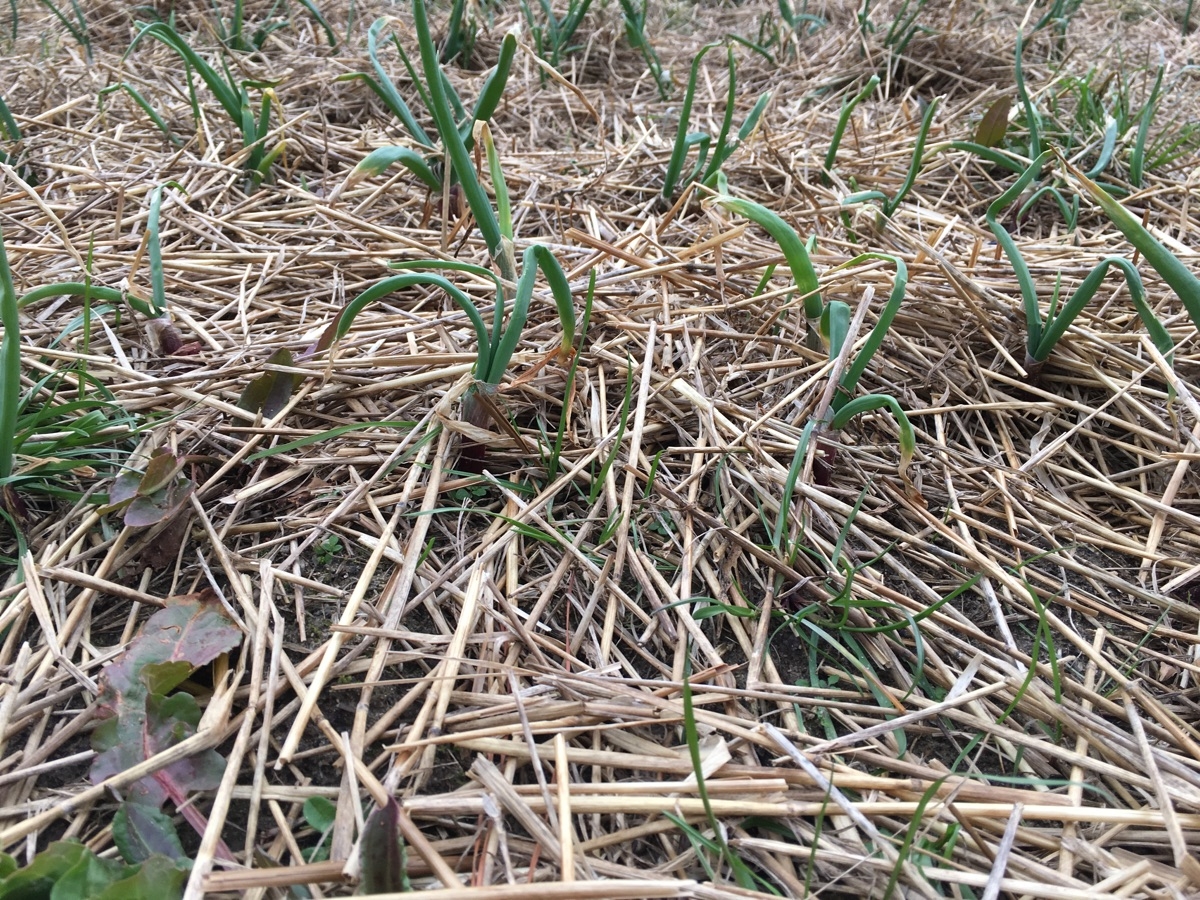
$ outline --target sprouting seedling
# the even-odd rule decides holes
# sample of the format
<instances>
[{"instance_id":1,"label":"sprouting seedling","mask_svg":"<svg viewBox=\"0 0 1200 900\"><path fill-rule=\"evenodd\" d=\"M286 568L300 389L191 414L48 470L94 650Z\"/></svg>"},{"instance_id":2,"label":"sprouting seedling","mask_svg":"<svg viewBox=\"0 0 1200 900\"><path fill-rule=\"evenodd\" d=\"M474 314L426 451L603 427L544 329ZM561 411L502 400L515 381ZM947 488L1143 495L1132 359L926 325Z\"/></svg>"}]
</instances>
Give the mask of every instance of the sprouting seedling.
<instances>
[{"instance_id":1,"label":"sprouting seedling","mask_svg":"<svg viewBox=\"0 0 1200 900\"><path fill-rule=\"evenodd\" d=\"M1160 65L1149 97L1139 119L1139 124L1130 159L1130 183L1136 187L1141 187L1144 179L1145 158L1146 144L1150 126L1156 112L1165 68L1164 64Z\"/></svg>"},{"instance_id":2,"label":"sprouting seedling","mask_svg":"<svg viewBox=\"0 0 1200 900\"><path fill-rule=\"evenodd\" d=\"M729 137L736 100L736 64L732 46L727 47L728 73L728 92L721 127L714 146L711 135L703 132L688 133L688 125L701 63L706 53L722 44L713 43L703 46L694 58L682 106L675 140L662 191L662 197L670 199L679 183L687 157L693 147L698 148L698 157L690 174L682 180L685 186L694 180L709 185L728 158L754 130L771 96L770 92L765 92L759 96L739 131L736 141L730 142ZM708 159L711 149L712 159Z\"/></svg>"},{"instance_id":3,"label":"sprouting seedling","mask_svg":"<svg viewBox=\"0 0 1200 900\"><path fill-rule=\"evenodd\" d=\"M823 183L828 184L835 165L838 150L851 115L855 107L875 90L879 83L879 75L872 75L864 87L855 95L846 99L843 103L830 145L824 160L822 179Z\"/></svg>"},{"instance_id":4,"label":"sprouting seedling","mask_svg":"<svg viewBox=\"0 0 1200 900\"><path fill-rule=\"evenodd\" d=\"M103 112L103 101L106 96L120 90L124 90L129 96L171 143L177 146L181 144L180 139L172 134L169 127L159 114L136 88L127 82L123 81L103 87L98 94L98 100L101 112Z\"/></svg>"},{"instance_id":5,"label":"sprouting seedling","mask_svg":"<svg viewBox=\"0 0 1200 900\"><path fill-rule=\"evenodd\" d=\"M245 12L243 0L235 0L232 13L227 21L221 14L219 7L214 2L215 22L215 29L221 42L231 50L242 52L260 51L271 34L284 28L290 24L288 19L284 17L275 18L274 14L279 6L278 2L272 7L271 14L255 28L252 34L248 37L245 25ZM312 0L297 0L325 32L330 47L336 48L337 40L332 28Z\"/></svg>"},{"instance_id":6,"label":"sprouting seedling","mask_svg":"<svg viewBox=\"0 0 1200 900\"><path fill-rule=\"evenodd\" d=\"M469 160L469 153L473 147L476 123L489 121L502 99L516 49L516 35L508 34L501 45L498 62L485 84L472 111L468 114L461 99L441 70L441 64L429 30L424 4L414 0L414 18L418 23L417 32L424 79L420 77L397 39L393 40L421 98L433 117L439 143L421 125L380 62L378 51L379 37L388 20L378 19L368 31L368 51L374 74L358 73L342 76L339 80L357 79L367 84L403 125L420 149L386 147L375 150L360 162L352 174L351 182L378 175L397 162L407 168L433 191L442 188L441 161L448 152L455 178L462 183L470 204L472 187L467 184L474 174L458 160L457 143L462 145L464 159ZM481 228L485 227L476 206L471 204L472 212Z\"/></svg>"},{"instance_id":7,"label":"sprouting seedling","mask_svg":"<svg viewBox=\"0 0 1200 900\"><path fill-rule=\"evenodd\" d=\"M39 0L55 16L77 42L84 48L86 57L89 64L93 62L92 51L88 23L77 0L70 0L75 19L74 21L57 5L51 0Z\"/></svg>"},{"instance_id":8,"label":"sprouting seedling","mask_svg":"<svg viewBox=\"0 0 1200 900\"><path fill-rule=\"evenodd\" d=\"M468 9L467 0L453 0L444 38L440 61L448 64L458 57L462 66L468 66L476 43L478 29L474 17Z\"/></svg>"},{"instance_id":9,"label":"sprouting seedling","mask_svg":"<svg viewBox=\"0 0 1200 900\"><path fill-rule=\"evenodd\" d=\"M126 58L144 37L155 38L175 51L187 65L196 70L232 121L241 131L244 147L248 152L245 167L255 184L260 183L266 178L273 163L284 151L286 144L282 140L269 150L264 146L270 132L270 108L275 96L270 83L245 81L238 83L226 67L224 75L220 74L187 43L174 28L160 21L142 25L126 53ZM262 98L256 115L247 90L250 86L262 89Z\"/></svg>"},{"instance_id":10,"label":"sprouting seedling","mask_svg":"<svg viewBox=\"0 0 1200 900\"><path fill-rule=\"evenodd\" d=\"M21 132L9 108L1 96L0 99L0 141L18 144L22 138ZM37 186L37 180L30 166L22 164L17 169L17 173L21 179L31 186ZM0 164L15 164L21 155L19 150L12 153L0 152Z\"/></svg>"},{"instance_id":11,"label":"sprouting seedling","mask_svg":"<svg viewBox=\"0 0 1200 900\"><path fill-rule=\"evenodd\" d=\"M903 0L884 38L884 46L897 56L903 55L909 44L918 33L930 33L931 29L927 26L920 24L918 18L929 0Z\"/></svg>"},{"instance_id":12,"label":"sprouting seedling","mask_svg":"<svg viewBox=\"0 0 1200 900\"><path fill-rule=\"evenodd\" d=\"M1135 217L1119 202L1064 158L1063 163L1068 171L1080 184L1086 193L1105 213L1116 226L1179 297L1195 326L1200 329L1200 280Z\"/></svg>"},{"instance_id":13,"label":"sprouting seedling","mask_svg":"<svg viewBox=\"0 0 1200 900\"><path fill-rule=\"evenodd\" d=\"M862 413L886 409L896 421L900 457L898 471L907 483L907 469L915 453L915 434L910 421L898 401L892 395L875 393L855 397L854 393L862 376L879 349L904 299L908 280L907 267L900 258L883 253L864 253L838 266L834 271L851 267L870 260L884 260L896 265L896 274L889 297L874 326L857 353L848 363L835 389L823 423L829 430L839 431L845 428L854 417ZM834 300L827 305L821 318L822 332L828 344L831 361L841 355L849 333L850 309L846 303Z\"/></svg>"},{"instance_id":14,"label":"sprouting seedling","mask_svg":"<svg viewBox=\"0 0 1200 900\"><path fill-rule=\"evenodd\" d=\"M934 98L926 107L906 177L896 195L890 199L881 191L869 191L856 193L843 199L843 205L863 202L869 200L882 200L882 211L885 216L892 216L915 184L922 167L926 140L938 105L938 98Z\"/></svg>"},{"instance_id":15,"label":"sprouting seedling","mask_svg":"<svg viewBox=\"0 0 1200 900\"><path fill-rule=\"evenodd\" d=\"M566 10L561 17L556 15L549 0L538 0L542 14L541 18L535 15L529 0L521 0L520 4L530 29L537 55L554 67L558 67L563 55L570 51L572 40L593 0L570 0Z\"/></svg>"},{"instance_id":16,"label":"sprouting seedling","mask_svg":"<svg viewBox=\"0 0 1200 900\"><path fill-rule=\"evenodd\" d=\"M809 328L809 339L810 349L815 349L818 344L818 326L824 307L819 289L817 276L804 243L794 228L774 212L755 202L722 194L715 198L716 203L756 223L770 234L779 245L798 289L803 296L804 312Z\"/></svg>"},{"instance_id":17,"label":"sprouting seedling","mask_svg":"<svg viewBox=\"0 0 1200 900\"><path fill-rule=\"evenodd\" d=\"M649 8L649 0L642 0L640 9L636 0L620 0L624 21L625 34L630 46L641 53L654 80L662 100L666 100L669 96L670 78L662 66L656 51L646 34L646 21Z\"/></svg>"},{"instance_id":18,"label":"sprouting seedling","mask_svg":"<svg viewBox=\"0 0 1200 900\"><path fill-rule=\"evenodd\" d=\"M998 217L1030 184L1054 155L1054 151L1047 151L1038 157L1022 176L990 205L986 214L987 223L1014 269L1021 292L1027 332L1025 368L1030 379L1036 379L1054 347L1074 320L1097 292L1108 269L1115 265L1125 277L1135 309L1159 351L1168 357L1174 347L1169 334L1147 305L1140 275L1132 263L1121 257L1109 257L1101 261L1088 275L1059 311L1054 301L1043 323L1034 279L1017 245ZM1200 284L1137 222L1137 228L1191 278L1196 289L1200 290ZM1097 187L1097 191L1130 220L1136 222L1120 205ZM1094 184L1076 170L1074 175L1087 185ZM1196 312L1200 313L1200 294L1196 294Z\"/></svg>"},{"instance_id":19,"label":"sprouting seedling","mask_svg":"<svg viewBox=\"0 0 1200 900\"><path fill-rule=\"evenodd\" d=\"M514 355L528 316L538 269L542 271L553 296L563 333L560 345L560 354L571 355L575 340L576 323L573 294L564 272L551 251L543 245L535 244L526 249L522 257L522 275L516 287L512 308L506 317L501 281L487 270L467 263L432 260L407 261L393 264L396 268L438 268L470 272L483 277L491 277L497 284L496 306L491 329L487 327L477 308L467 295L456 288L447 291L468 317L476 333L479 348L475 369L476 380L493 388L499 385ZM426 279L444 289L450 283L440 276L423 274L393 276L366 292L346 307L348 311L370 293L397 279Z\"/></svg>"},{"instance_id":20,"label":"sprouting seedling","mask_svg":"<svg viewBox=\"0 0 1200 900\"><path fill-rule=\"evenodd\" d=\"M1029 136L1028 149L1028 155L1031 160L1039 157L1042 152L1041 127L1042 123L1040 115L1026 86L1023 67L1024 35L1018 31L1015 48L1015 79L1018 96L1022 104Z\"/></svg>"}]
</instances>

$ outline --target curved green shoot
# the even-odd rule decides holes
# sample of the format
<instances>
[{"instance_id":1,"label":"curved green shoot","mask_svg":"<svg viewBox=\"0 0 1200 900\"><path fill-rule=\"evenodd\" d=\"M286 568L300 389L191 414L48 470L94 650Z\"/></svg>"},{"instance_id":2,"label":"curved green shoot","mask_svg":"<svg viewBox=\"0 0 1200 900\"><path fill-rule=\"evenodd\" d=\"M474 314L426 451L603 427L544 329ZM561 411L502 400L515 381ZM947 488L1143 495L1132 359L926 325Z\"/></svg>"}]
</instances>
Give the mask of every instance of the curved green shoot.
<instances>
[{"instance_id":1,"label":"curved green shoot","mask_svg":"<svg viewBox=\"0 0 1200 900\"><path fill-rule=\"evenodd\" d=\"M543 245L533 245L526 250L522 259L522 275L518 284L510 317L500 333L487 365L476 369L480 380L491 385L498 385L514 354L526 322L538 268L542 270L553 295L564 335L560 346L562 352L569 352L574 343L575 335L574 299L564 272L551 251Z\"/></svg>"},{"instance_id":2,"label":"curved green shoot","mask_svg":"<svg viewBox=\"0 0 1200 900\"><path fill-rule=\"evenodd\" d=\"M922 160L925 145L930 128L939 103L939 98L935 98L927 105L918 134L908 172L905 179L895 197L883 204L883 211L886 216L891 217L914 185L922 166Z\"/></svg>"},{"instance_id":3,"label":"curved green shoot","mask_svg":"<svg viewBox=\"0 0 1200 900\"><path fill-rule=\"evenodd\" d=\"M1027 346L1027 369L1038 366L1046 360L1071 323L1087 305L1098 290L1110 266L1117 266L1125 277L1132 301L1155 346L1169 360L1173 350L1173 342L1165 328L1147 305L1142 280L1137 270L1129 260L1116 256L1103 259L1087 276L1058 314L1050 314L1041 329L1041 338L1039 344Z\"/></svg>"},{"instance_id":4,"label":"curved green shoot","mask_svg":"<svg viewBox=\"0 0 1200 900\"><path fill-rule=\"evenodd\" d=\"M345 306L315 344L302 354L300 358L306 358L327 349L343 337L350 329L356 316L369 304L393 292L418 284L426 284L441 288L457 303L470 320L480 346L480 360L486 364L485 356L490 349L487 329L475 305L466 294L441 275L424 273L413 273L388 277L362 292Z\"/></svg>"},{"instance_id":5,"label":"curved green shoot","mask_svg":"<svg viewBox=\"0 0 1200 900\"><path fill-rule=\"evenodd\" d=\"M976 142L957 140L937 143L929 148L922 163L927 164L933 157L942 152L949 149L959 150L973 153L991 164L1002 167L1016 174L1024 172L1029 163L1028 159L998 148L988 147Z\"/></svg>"},{"instance_id":6,"label":"curved green shoot","mask_svg":"<svg viewBox=\"0 0 1200 900\"><path fill-rule=\"evenodd\" d=\"M883 192L876 190L859 192L843 198L842 205L848 205L873 200L882 200L882 211L885 216L892 216L911 190L922 168L926 142L940 98L936 98L927 105L917 137L907 174L895 196L889 199ZM991 156L995 152L979 145L971 144L971 148L977 148L982 156ZM953 142L945 146L968 142Z\"/></svg>"},{"instance_id":7,"label":"curved green shoot","mask_svg":"<svg viewBox=\"0 0 1200 900\"><path fill-rule=\"evenodd\" d=\"M414 23L417 34L423 71L430 97L430 110L464 194L492 258L501 268L502 277L509 281L513 279L512 267L503 250L502 235L497 217L483 188L476 176L467 146L455 122L446 91L436 47L431 34L424 0L413 0Z\"/></svg>"},{"instance_id":8,"label":"curved green shoot","mask_svg":"<svg viewBox=\"0 0 1200 900\"><path fill-rule=\"evenodd\" d=\"M269 111L272 92L265 89L257 120L254 114L246 88L237 84L227 69L223 77L187 43L172 27L160 21L142 25L122 59L127 58L139 42L146 37L155 38L176 52L187 66L196 70L232 121L241 130L244 147L252 149L244 165L259 183L279 150L274 151L268 159L262 143L269 130ZM266 83L243 82L252 86L270 88Z\"/></svg>"},{"instance_id":9,"label":"curved green shoot","mask_svg":"<svg viewBox=\"0 0 1200 900\"><path fill-rule=\"evenodd\" d=\"M380 31L387 25L387 18L379 18L369 27L367 39L368 53L376 77L374 79L363 73L357 73L342 78L358 78L366 82L404 126L416 141L430 149L434 149L434 144L417 120L389 77L378 57L378 39Z\"/></svg>"},{"instance_id":10,"label":"curved green shoot","mask_svg":"<svg viewBox=\"0 0 1200 900\"><path fill-rule=\"evenodd\" d=\"M0 232L0 323L3 327L3 334L0 338L0 481L6 480L12 475L16 446L16 436L21 382L20 325L19 308L2 234ZM5 506L0 495L0 507Z\"/></svg>"},{"instance_id":11,"label":"curved green shoot","mask_svg":"<svg viewBox=\"0 0 1200 900\"><path fill-rule=\"evenodd\" d=\"M853 417L861 413L873 411L885 408L890 411L897 424L900 453L899 472L904 475L915 453L915 432L907 415L896 399L890 395L878 394L868 394L850 400L833 413L829 423L831 428L836 431L844 428Z\"/></svg>"},{"instance_id":12,"label":"curved green shoot","mask_svg":"<svg viewBox=\"0 0 1200 900\"><path fill-rule=\"evenodd\" d=\"M846 99L843 103L830 145L824 160L822 179L823 183L829 184L836 160L838 150L851 115L856 106L876 89L880 80L878 75L872 75L864 87L855 95Z\"/></svg>"},{"instance_id":13,"label":"curved green shoot","mask_svg":"<svg viewBox=\"0 0 1200 900\"><path fill-rule=\"evenodd\" d=\"M875 325L861 348L844 372L831 406L835 412L847 403L871 360L881 345L891 324L899 310L905 296L908 279L907 267L903 260L890 254L871 252L854 257L833 270L851 267L868 260L883 260L893 263L897 270L889 297Z\"/></svg>"},{"instance_id":14,"label":"curved green shoot","mask_svg":"<svg viewBox=\"0 0 1200 900\"><path fill-rule=\"evenodd\" d=\"M682 176L684 166L692 147L698 148L698 158L690 174L683 179L684 185L697 180L710 185L721 167L737 148L754 130L771 96L770 92L765 92L758 98L740 129L736 141L729 140L737 94L736 64L732 46L727 47L728 89L722 123L715 144L709 134L702 132L688 133L687 129L692 109L701 62L708 51L722 45L718 41L701 47L693 60L681 110L676 136L664 181L662 196L668 199L673 196ZM711 161L708 155L712 149Z\"/></svg>"},{"instance_id":15,"label":"curved green shoot","mask_svg":"<svg viewBox=\"0 0 1200 900\"><path fill-rule=\"evenodd\" d=\"M98 93L98 98L102 107L103 98L109 94L119 90L124 90L130 97L143 111L173 145L178 146L182 143L180 139L171 133L169 127L158 113L138 90L127 82L122 81L102 88Z\"/></svg>"},{"instance_id":16,"label":"curved green shoot","mask_svg":"<svg viewBox=\"0 0 1200 900\"><path fill-rule=\"evenodd\" d=\"M700 160L697 164L697 168L702 167L706 159L711 139L709 135L702 133L689 134L687 130L694 98L700 67L704 57L711 50L721 45L717 41L705 45L698 50L690 68L690 73L681 108L675 141L665 177L662 195L668 198L673 194L689 150L694 146L700 147ZM727 118L732 112L732 98L727 104L726 113Z\"/></svg>"},{"instance_id":17,"label":"curved green shoot","mask_svg":"<svg viewBox=\"0 0 1200 900\"><path fill-rule=\"evenodd\" d=\"M1100 207L1116 226L1175 292L1182 302L1194 324L1200 329L1200 280L1173 254L1160 242L1119 202L1069 162L1063 159L1066 168L1082 186L1086 194Z\"/></svg>"},{"instance_id":18,"label":"curved green shoot","mask_svg":"<svg viewBox=\"0 0 1200 900\"><path fill-rule=\"evenodd\" d=\"M126 303L148 318L156 318L157 314L152 306L136 297L111 288L78 282L62 282L43 286L33 289L20 297L18 301L18 307L22 308L45 299L63 296L80 296L89 295L92 300L120 305Z\"/></svg>"},{"instance_id":19,"label":"curved green shoot","mask_svg":"<svg viewBox=\"0 0 1200 900\"><path fill-rule=\"evenodd\" d=\"M819 321L824 308L819 291L818 279L805 246L795 229L774 212L757 203L723 194L716 197L715 202L756 223L770 234L779 245L791 271L792 277L804 297L805 316L811 327Z\"/></svg>"},{"instance_id":20,"label":"curved green shoot","mask_svg":"<svg viewBox=\"0 0 1200 900\"><path fill-rule=\"evenodd\" d=\"M1024 34L1018 32L1016 40L1015 55L1015 78L1017 90L1025 115L1029 135L1028 154L1031 159L1038 158L1042 153L1042 143L1040 134L1041 122L1040 116L1027 89L1024 77L1023 66Z\"/></svg>"},{"instance_id":21,"label":"curved green shoot","mask_svg":"<svg viewBox=\"0 0 1200 900\"><path fill-rule=\"evenodd\" d=\"M347 183L352 185L366 178L378 176L391 166L398 163L410 171L432 191L440 191L442 186L441 180L431 169L423 155L406 147L390 146L378 148L373 151L357 164Z\"/></svg>"},{"instance_id":22,"label":"curved green shoot","mask_svg":"<svg viewBox=\"0 0 1200 900\"><path fill-rule=\"evenodd\" d=\"M1050 150L1037 157L1021 176L989 206L985 216L988 226L1013 267L1021 293L1027 328L1027 347L1038 347L1041 340L1041 320L1036 288L1027 264L1009 233L999 222L997 218L1000 213L1016 200L1040 173L1044 164L1052 154Z\"/></svg>"}]
</instances>

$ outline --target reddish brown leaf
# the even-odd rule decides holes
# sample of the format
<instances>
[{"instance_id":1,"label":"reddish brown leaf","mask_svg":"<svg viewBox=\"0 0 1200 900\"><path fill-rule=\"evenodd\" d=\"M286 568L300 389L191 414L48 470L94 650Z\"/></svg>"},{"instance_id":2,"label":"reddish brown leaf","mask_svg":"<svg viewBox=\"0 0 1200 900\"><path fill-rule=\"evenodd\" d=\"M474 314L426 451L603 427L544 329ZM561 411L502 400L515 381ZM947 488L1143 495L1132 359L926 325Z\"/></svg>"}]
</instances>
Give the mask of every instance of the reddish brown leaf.
<instances>
[{"instance_id":1,"label":"reddish brown leaf","mask_svg":"<svg viewBox=\"0 0 1200 900\"><path fill-rule=\"evenodd\" d=\"M186 693L169 694L195 670L239 645L242 635L211 590L174 599L147 621L140 635L133 640L119 661L106 668L100 678L101 691L97 701L102 722L93 733L93 745L100 752L92 764L91 779L95 784L146 759L193 734L201 713L194 697ZM189 791L210 789L219 782L224 764L219 754L209 751L178 762L133 785L128 792L129 799L160 807L167 798L180 805Z\"/></svg>"}]
</instances>

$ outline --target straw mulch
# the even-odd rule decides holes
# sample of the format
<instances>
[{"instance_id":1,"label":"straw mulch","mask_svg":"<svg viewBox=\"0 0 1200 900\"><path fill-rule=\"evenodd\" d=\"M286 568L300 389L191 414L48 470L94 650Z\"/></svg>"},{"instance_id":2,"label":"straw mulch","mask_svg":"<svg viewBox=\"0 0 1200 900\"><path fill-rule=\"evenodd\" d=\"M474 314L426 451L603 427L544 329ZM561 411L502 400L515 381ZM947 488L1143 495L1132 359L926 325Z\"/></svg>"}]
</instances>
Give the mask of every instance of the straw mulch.
<instances>
[{"instance_id":1,"label":"straw mulch","mask_svg":"<svg viewBox=\"0 0 1200 900\"><path fill-rule=\"evenodd\" d=\"M681 101L661 102L612 5L593 9L559 85L521 54L494 126L515 208L518 245L550 244L583 301L589 271L597 291L568 409L563 362L538 367L562 336L552 303L541 291L497 406L515 422L523 446L493 427L481 477L462 469L459 400L470 385L475 336L462 312L438 292L414 287L367 306L332 353L296 362L302 378L285 411L267 422L238 408L238 396L275 349L304 350L347 302L405 258L487 259L477 232L404 173L347 186L354 163L403 134L363 85L336 76L368 69L364 30L376 14L398 13L395 30L414 49L406 6L319 3L347 46L335 56L298 4L259 54L236 56L240 77L275 81L277 135L288 143L273 183L247 193L238 135L203 85L196 126L177 57L149 40L122 59L136 25L121 4L88 4L94 63L38 4L24 1L0 80L40 186L29 190L3 169L0 218L18 289L82 278L90 244L94 282L150 295L143 239L151 188L164 182L163 243L170 313L193 355L163 356L136 315L99 315L89 348L63 329L80 314L79 299L46 301L23 312L29 381L80 362L146 430L111 435L134 466L160 445L187 455L197 489L176 527L133 530L95 506L30 498L26 581L6 572L0 657L0 843L24 855L66 834L112 854L111 818L127 781L95 787L88 780L97 682L162 599L212 588L245 632L240 651L194 690L207 713L190 748L214 747L229 761L224 782L176 820L196 863L190 895L273 897L300 883L316 897L350 894L358 825L376 802L399 797L414 886L448 897L748 897L720 857L687 839L681 821L746 862L760 892L922 896L1179 897L1200 891L1200 731L1196 728L1200 598L1200 361L1193 324L1159 276L1142 264L1149 302L1177 342L1173 368L1157 355L1115 275L1067 334L1037 384L1025 379L1019 287L984 223L984 209L1013 177L958 151L934 156L891 221L838 205L853 190L896 191L907 169L925 100L944 97L929 141L967 139L990 99L1013 91L1013 44L1026 10L1010 3L945 4L898 60L881 43L896 3L871 4L880 30L862 39L850 0L808 5L828 22L777 67L740 50L738 125L760 90L775 91L759 130L726 166L731 191L771 206L816 243L820 273L868 249L901 256L912 275L904 305L859 390L894 394L918 431L909 483L899 475L896 424L886 412L859 416L809 458L790 498L783 488L801 430L827 394L831 363L805 346L800 305L780 272L755 293L780 251L759 229L695 196L670 208L657 199ZM1199 49L1171 17L1183 4L1084 3L1060 48L1046 30L1027 49L1027 78L1044 103L1068 75L1121 73L1140 104L1162 53L1168 90L1154 133L1200 117L1195 78L1179 70ZM1051 204L1009 221L1043 294L1071 290L1100 258L1133 251L1086 200L1073 232ZM1127 202L1195 270L1198 235L1194 155L1154 171ZM696 47L731 30L755 39L766 2L734 7L653 4L658 49L681 84ZM823 290L862 312L864 336L892 287L893 267L875 261L829 275ZM841 103L875 72L882 86L855 111L829 187L818 176ZM692 126L717 131L726 82L720 53L703 70ZM338 804L329 862L304 862L317 840L300 810L318 795ZM522 20L513 6L480 38L475 71L449 70L471 99L504 31ZM208 4L178 1L176 24L199 48L214 46ZM184 143L173 147L126 94L96 95L120 79L136 85ZM685 739L684 678L690 686L712 828ZM343 433L253 462L255 452L343 425L397 421ZM770 545L781 501L786 507L790 557ZM455 275L490 317L489 285ZM548 452L566 416L558 473L547 480ZM105 493L111 473L83 473L79 489ZM1128 134L1109 177L1126 175Z\"/></svg>"}]
</instances>

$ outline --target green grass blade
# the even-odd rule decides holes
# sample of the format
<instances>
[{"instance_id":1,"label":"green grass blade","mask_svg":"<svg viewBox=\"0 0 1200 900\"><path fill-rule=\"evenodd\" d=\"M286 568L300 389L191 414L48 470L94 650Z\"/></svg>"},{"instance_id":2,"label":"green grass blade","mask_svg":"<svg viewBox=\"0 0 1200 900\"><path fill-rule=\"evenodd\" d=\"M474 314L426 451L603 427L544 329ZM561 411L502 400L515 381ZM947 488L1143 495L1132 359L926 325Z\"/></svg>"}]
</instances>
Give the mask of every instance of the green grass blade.
<instances>
[{"instance_id":1,"label":"green grass blade","mask_svg":"<svg viewBox=\"0 0 1200 900\"><path fill-rule=\"evenodd\" d=\"M608 474L620 451L624 435L628 425L629 415L633 394L633 383L634 366L631 358L627 357L627 376L624 396L619 414L617 431L614 437L612 447L606 456L597 475L593 480L589 491L588 506L594 505L604 487ZM621 517L617 514L617 519L614 523L614 527L618 524Z\"/></svg>"}]
</instances>

